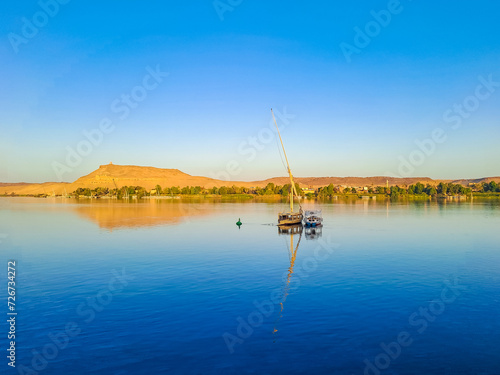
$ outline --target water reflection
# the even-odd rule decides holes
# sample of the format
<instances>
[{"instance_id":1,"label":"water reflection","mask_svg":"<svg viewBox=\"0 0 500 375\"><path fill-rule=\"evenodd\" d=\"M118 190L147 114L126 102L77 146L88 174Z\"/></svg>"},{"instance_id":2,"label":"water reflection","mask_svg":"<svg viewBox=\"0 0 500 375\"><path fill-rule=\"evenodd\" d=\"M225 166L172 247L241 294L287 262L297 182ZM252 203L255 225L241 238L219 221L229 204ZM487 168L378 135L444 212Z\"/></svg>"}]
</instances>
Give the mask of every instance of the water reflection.
<instances>
[{"instance_id":1,"label":"water reflection","mask_svg":"<svg viewBox=\"0 0 500 375\"><path fill-rule=\"evenodd\" d=\"M23 209L28 208L38 210L45 210L49 208L53 211L64 210L71 211L86 220L97 224L100 228L109 230L179 224L199 217L223 214L226 209L221 206L228 204L235 204L233 208L238 207L234 217L238 217L252 205L276 207L276 200L266 201L262 199L258 200L185 199L139 200L132 201L120 200L102 200L49 198L45 199L16 197L0 199L0 208L9 206ZM321 202L326 214L332 217L339 217L354 211L361 212L365 215L384 213L387 218L404 207L413 210L415 214L425 213L436 210L444 214L448 210L466 206L472 210L485 210L492 213L497 212L500 200L495 198L487 199L474 198L474 200L418 199L413 200L403 199L393 202L388 199L361 199L347 198ZM303 230L307 240L315 240L322 236L321 228L313 230L306 228L305 230L299 226L278 228L279 234L297 234ZM261 223L266 222L269 218L261 216L254 221Z\"/></svg>"},{"instance_id":2,"label":"water reflection","mask_svg":"<svg viewBox=\"0 0 500 375\"><path fill-rule=\"evenodd\" d=\"M322 236L322 226L318 226L320 227L309 227L305 228L305 236L306 240L316 240Z\"/></svg>"},{"instance_id":3,"label":"water reflection","mask_svg":"<svg viewBox=\"0 0 500 375\"><path fill-rule=\"evenodd\" d=\"M278 325L280 320L283 315L284 305L290 290L290 283L301 239L302 238L303 228L302 224L295 224L297 225L282 226L278 226L278 235L290 235L290 243L288 249L289 260L290 264L285 282L283 287L282 298L280 304L280 309L279 314L275 322L273 330L273 336L278 332ZM296 245L294 245L294 235L298 235L299 237ZM275 335L274 342L277 340Z\"/></svg>"},{"instance_id":4,"label":"water reflection","mask_svg":"<svg viewBox=\"0 0 500 375\"><path fill-rule=\"evenodd\" d=\"M124 228L143 227L165 225L173 225L188 221L193 217L204 215L213 214L213 210L211 210L209 205L205 205L190 203L153 201L144 203L120 203L115 201L113 202L93 202L85 204L78 204L72 205L73 210L80 216L95 223L101 228L111 230Z\"/></svg>"},{"instance_id":5,"label":"water reflection","mask_svg":"<svg viewBox=\"0 0 500 375\"><path fill-rule=\"evenodd\" d=\"M283 226L278 225L278 234L281 235L291 235L291 239L293 239L293 234L301 234L303 230L303 225L301 224L297 224L293 225L281 225Z\"/></svg>"}]
</instances>

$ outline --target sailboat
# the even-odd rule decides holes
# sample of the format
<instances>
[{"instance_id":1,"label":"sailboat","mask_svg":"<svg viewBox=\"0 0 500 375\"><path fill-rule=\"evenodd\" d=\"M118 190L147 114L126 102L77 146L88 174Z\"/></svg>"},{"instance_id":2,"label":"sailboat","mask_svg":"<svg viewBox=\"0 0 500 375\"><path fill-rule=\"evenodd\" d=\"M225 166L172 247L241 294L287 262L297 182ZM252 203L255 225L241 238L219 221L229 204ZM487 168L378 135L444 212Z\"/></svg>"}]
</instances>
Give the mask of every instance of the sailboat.
<instances>
[{"instance_id":1,"label":"sailboat","mask_svg":"<svg viewBox=\"0 0 500 375\"><path fill-rule=\"evenodd\" d=\"M299 201L299 208L300 208L298 212L294 212L293 209L294 197L298 197L295 185L285 150L283 143L276 120L273 112L271 108L272 116L278 133L287 165L287 170L289 175L290 181L290 212L282 212L278 214L278 225L292 225L301 224L303 219L303 215L302 208Z\"/></svg>"}]
</instances>

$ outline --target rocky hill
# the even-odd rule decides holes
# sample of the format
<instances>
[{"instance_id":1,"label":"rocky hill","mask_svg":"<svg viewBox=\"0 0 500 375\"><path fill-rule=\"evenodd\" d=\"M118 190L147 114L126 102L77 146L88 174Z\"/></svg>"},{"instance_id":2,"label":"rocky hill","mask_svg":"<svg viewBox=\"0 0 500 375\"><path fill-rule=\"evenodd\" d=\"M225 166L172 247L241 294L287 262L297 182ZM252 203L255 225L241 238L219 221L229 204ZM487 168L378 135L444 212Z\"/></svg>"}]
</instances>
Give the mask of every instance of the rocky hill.
<instances>
[{"instance_id":1,"label":"rocky hill","mask_svg":"<svg viewBox=\"0 0 500 375\"><path fill-rule=\"evenodd\" d=\"M111 188L126 186L142 186L148 189L153 189L157 184L163 187L180 186L201 186L207 188L234 185L244 187L263 187L270 183L281 185L288 183L288 177L279 177L258 181L223 181L200 176L193 176L176 169L164 169L160 168L126 165L115 165L111 163L106 165L102 165L96 170L85 176L81 177L72 183L58 183L52 182L31 184L27 183L0 183L0 194L13 193L20 195L35 194L58 194L70 193L79 188L89 188L104 187ZM376 176L374 177L295 177L296 181L303 187L310 187L315 188L331 184L357 187L368 186L385 186L388 181L389 186L396 185L405 186L419 182L435 185L442 181L458 183L465 185L471 183L488 182L493 180L500 183L500 177L493 177L477 179L466 179L453 181L449 180L434 180L427 177L415 177L401 178Z\"/></svg>"}]
</instances>

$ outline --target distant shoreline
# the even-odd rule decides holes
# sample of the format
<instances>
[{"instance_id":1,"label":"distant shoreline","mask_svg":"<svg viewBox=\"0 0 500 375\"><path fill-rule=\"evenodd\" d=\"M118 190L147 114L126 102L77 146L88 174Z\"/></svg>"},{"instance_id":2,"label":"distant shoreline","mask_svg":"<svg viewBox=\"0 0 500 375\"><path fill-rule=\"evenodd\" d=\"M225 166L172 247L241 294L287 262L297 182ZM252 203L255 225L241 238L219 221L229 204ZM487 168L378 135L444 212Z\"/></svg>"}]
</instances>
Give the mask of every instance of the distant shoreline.
<instances>
[{"instance_id":1,"label":"distant shoreline","mask_svg":"<svg viewBox=\"0 0 500 375\"><path fill-rule=\"evenodd\" d=\"M184 195L158 196L129 197L129 198L77 196L64 196L58 195L54 196L48 195L7 195L3 194L0 198L57 198L81 200L107 200L129 202L127 201L148 200L177 200L204 199L221 200L236 199L240 200L242 199L249 200L251 199L265 201L286 201L287 198L277 194L273 195L239 194L230 194L220 195L204 194ZM312 197L302 196L301 199L313 201L316 200L321 201L353 198L362 199L391 199L391 195L385 194L355 194L350 193L346 194L335 194L331 196L318 196ZM396 196L397 199L411 199L426 200L430 199L453 200L471 200L471 195L435 195L435 196L424 194L405 194ZM477 193L472 193L472 198L500 198L500 192L490 193Z\"/></svg>"},{"instance_id":2,"label":"distant shoreline","mask_svg":"<svg viewBox=\"0 0 500 375\"><path fill-rule=\"evenodd\" d=\"M72 191L58 194L54 191L35 194L10 192L10 194L6 192L2 196L65 197L71 197L81 199L171 199L202 197L216 199L238 198L245 199L267 197L275 199L288 198L293 187L289 184L277 185L272 182L262 187L226 186L206 188L202 186L172 186L163 188L158 184L151 188L136 185L117 187L97 186L91 189L79 187ZM471 199L475 196L500 196L500 185L494 181L468 185L467 187L461 184L447 183L442 182L436 185L417 183L405 186L390 185L383 186L353 187L331 184L316 188L302 187L296 182L293 189L296 195L305 199L337 199L341 197L353 196L358 198L373 199L380 197L395 199L405 197L413 199L441 198L446 199Z\"/></svg>"},{"instance_id":3,"label":"distant shoreline","mask_svg":"<svg viewBox=\"0 0 500 375\"><path fill-rule=\"evenodd\" d=\"M177 169L170 169L142 166L110 164L100 165L98 169L72 182L18 183L0 183L0 194L28 195L62 195L67 196L77 189L87 189L94 190L98 188L112 190L127 187L142 187L148 192L156 188L156 186L183 187L199 188L205 190L238 187L242 192L246 193L251 190L264 189L270 184L275 185L284 185L289 183L289 177L277 177L255 181L236 181L237 175L231 174L212 173L212 177L194 176L183 172ZM447 184L460 185L464 188L473 188L477 185L494 182L500 185L500 177L488 177L473 179L445 180L436 180L426 177L394 177L384 176L362 177L299 177L295 176L293 180L305 190L317 190L331 185L338 189L355 188L357 192L382 186L388 188L397 187L406 188L413 184L421 184L437 187L441 184Z\"/></svg>"}]
</instances>

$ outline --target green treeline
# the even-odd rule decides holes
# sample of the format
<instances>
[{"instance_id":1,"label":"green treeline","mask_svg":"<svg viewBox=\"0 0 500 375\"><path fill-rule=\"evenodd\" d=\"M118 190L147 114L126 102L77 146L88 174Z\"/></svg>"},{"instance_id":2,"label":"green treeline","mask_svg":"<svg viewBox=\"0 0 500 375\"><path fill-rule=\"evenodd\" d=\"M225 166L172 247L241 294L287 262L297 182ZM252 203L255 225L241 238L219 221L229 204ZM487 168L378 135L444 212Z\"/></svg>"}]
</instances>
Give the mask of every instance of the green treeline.
<instances>
[{"instance_id":1,"label":"green treeline","mask_svg":"<svg viewBox=\"0 0 500 375\"><path fill-rule=\"evenodd\" d=\"M234 195L238 194L259 195L277 195L288 196L290 191L290 184L281 186L270 183L264 188L257 188L238 187L234 185L230 187L224 186L207 189L200 186L176 187L169 187L163 188L158 185L151 191L147 191L144 187L138 186L124 186L118 189L111 189L98 187L94 189L84 188L79 188L73 192L73 195L80 196L98 197L107 196L117 196L117 198L124 198L132 196L136 196L140 198L144 196L158 196L199 195ZM295 184L298 195L303 195L302 189L296 184Z\"/></svg>"},{"instance_id":2,"label":"green treeline","mask_svg":"<svg viewBox=\"0 0 500 375\"><path fill-rule=\"evenodd\" d=\"M459 184L447 183L441 183L436 186L419 183L406 187L392 186L388 188L381 186L372 186L363 188L335 186L331 184L314 190L308 189L302 189L296 184L296 188L299 195L311 198L320 197L329 197L337 195L361 195L365 194L376 195L383 195L392 197L409 196L437 196L460 195L469 195L473 193L500 193L500 186L493 181L489 183L482 183L465 187ZM291 184L281 185L270 183L265 188L252 188L233 186L227 186L215 187L207 189L200 186L170 187L163 188L158 185L150 191L140 186L124 186L118 189L111 189L98 187L94 189L84 188L78 188L72 195L93 197L114 196L118 198L153 196L187 196L208 195L213 196L236 195L247 195L266 196L277 195L285 197L289 195Z\"/></svg>"},{"instance_id":3,"label":"green treeline","mask_svg":"<svg viewBox=\"0 0 500 375\"><path fill-rule=\"evenodd\" d=\"M318 189L316 196L331 196L339 194L355 194L362 193L387 195L392 197L396 197L404 195L431 196L464 195L469 195L472 193L491 193L500 192L500 185L492 181L489 183L478 184L467 187L460 184L446 183L441 183L435 186L429 184L425 185L419 182L419 183L405 187L393 186L389 187L375 186L368 187L358 191L355 187L348 187L342 188L333 186L332 184Z\"/></svg>"}]
</instances>

